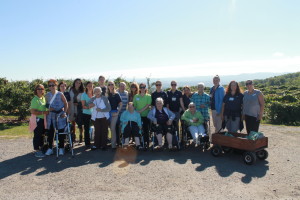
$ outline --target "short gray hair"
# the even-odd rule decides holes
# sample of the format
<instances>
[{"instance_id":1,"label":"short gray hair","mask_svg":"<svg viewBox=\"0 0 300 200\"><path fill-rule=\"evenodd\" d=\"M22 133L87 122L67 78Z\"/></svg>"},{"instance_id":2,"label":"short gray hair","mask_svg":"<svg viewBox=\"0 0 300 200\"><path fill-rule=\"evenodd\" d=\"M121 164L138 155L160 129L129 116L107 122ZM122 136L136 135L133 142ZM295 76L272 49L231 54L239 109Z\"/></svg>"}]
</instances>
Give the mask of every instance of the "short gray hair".
<instances>
[{"instance_id":1,"label":"short gray hair","mask_svg":"<svg viewBox=\"0 0 300 200\"><path fill-rule=\"evenodd\" d=\"M201 83L198 83L198 87L201 86L205 87L205 84L203 82L199 82Z\"/></svg>"},{"instance_id":2,"label":"short gray hair","mask_svg":"<svg viewBox=\"0 0 300 200\"><path fill-rule=\"evenodd\" d=\"M93 91L95 94L95 90L96 92L97 90L101 92L99 93L102 93L102 91L101 87L95 87Z\"/></svg>"},{"instance_id":3,"label":"short gray hair","mask_svg":"<svg viewBox=\"0 0 300 200\"><path fill-rule=\"evenodd\" d=\"M158 102L162 102L160 103L164 104L164 100L160 97L156 99L156 103Z\"/></svg>"}]
</instances>

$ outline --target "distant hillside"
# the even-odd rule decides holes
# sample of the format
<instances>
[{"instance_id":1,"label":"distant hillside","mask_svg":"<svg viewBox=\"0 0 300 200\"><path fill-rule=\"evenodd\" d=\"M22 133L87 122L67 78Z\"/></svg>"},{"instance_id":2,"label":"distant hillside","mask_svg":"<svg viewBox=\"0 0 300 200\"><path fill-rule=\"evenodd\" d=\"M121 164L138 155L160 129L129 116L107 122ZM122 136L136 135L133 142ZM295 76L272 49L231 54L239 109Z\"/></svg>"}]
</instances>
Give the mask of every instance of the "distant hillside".
<instances>
[{"instance_id":1,"label":"distant hillside","mask_svg":"<svg viewBox=\"0 0 300 200\"><path fill-rule=\"evenodd\" d=\"M176 80L178 84L179 87L186 86L184 85L194 86L198 84L199 82L203 82L207 87L211 87L212 85L212 76L198 76L196 75L192 77L186 77L166 78L159 78L151 77L151 82L156 82L154 81L158 80L162 81L164 88L166 88L170 87L170 83L172 80ZM285 73L276 73L266 72L264 73L252 73L246 74L232 75L220 76L221 78L221 84L223 85L227 85L230 81L234 80L238 82L245 81L249 79L265 79L271 77L280 75ZM145 82L145 79L135 79L136 82Z\"/></svg>"}]
</instances>

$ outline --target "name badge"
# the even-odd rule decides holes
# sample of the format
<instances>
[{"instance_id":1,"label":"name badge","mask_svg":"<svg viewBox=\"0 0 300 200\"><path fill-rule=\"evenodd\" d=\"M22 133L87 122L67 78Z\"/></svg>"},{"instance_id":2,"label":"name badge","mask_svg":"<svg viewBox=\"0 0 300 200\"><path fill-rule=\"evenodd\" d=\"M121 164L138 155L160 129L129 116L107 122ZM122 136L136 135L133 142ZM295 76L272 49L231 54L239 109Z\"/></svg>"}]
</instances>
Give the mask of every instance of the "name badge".
<instances>
[{"instance_id":1,"label":"name badge","mask_svg":"<svg viewBox=\"0 0 300 200\"><path fill-rule=\"evenodd\" d=\"M251 95L254 96L256 96L256 94Z\"/></svg>"},{"instance_id":2,"label":"name badge","mask_svg":"<svg viewBox=\"0 0 300 200\"><path fill-rule=\"evenodd\" d=\"M176 101L176 97L172 97L172 101Z\"/></svg>"},{"instance_id":3,"label":"name badge","mask_svg":"<svg viewBox=\"0 0 300 200\"><path fill-rule=\"evenodd\" d=\"M139 99L141 98L136 98L137 101L141 100Z\"/></svg>"},{"instance_id":4,"label":"name badge","mask_svg":"<svg viewBox=\"0 0 300 200\"><path fill-rule=\"evenodd\" d=\"M229 101L234 101L234 99L235 98L231 97L230 96Z\"/></svg>"}]
</instances>

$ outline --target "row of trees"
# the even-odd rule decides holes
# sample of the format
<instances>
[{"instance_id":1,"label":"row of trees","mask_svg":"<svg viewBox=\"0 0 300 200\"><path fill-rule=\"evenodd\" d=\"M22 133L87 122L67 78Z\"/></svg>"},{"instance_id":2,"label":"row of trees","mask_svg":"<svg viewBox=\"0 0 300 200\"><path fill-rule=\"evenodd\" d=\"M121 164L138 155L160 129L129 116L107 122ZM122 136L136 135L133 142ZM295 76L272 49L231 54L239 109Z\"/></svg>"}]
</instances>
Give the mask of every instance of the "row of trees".
<instances>
[{"instance_id":1,"label":"row of trees","mask_svg":"<svg viewBox=\"0 0 300 200\"><path fill-rule=\"evenodd\" d=\"M264 120L270 123L275 124L296 125L300 125L300 72L270 78L262 80L254 80L255 88L259 89L265 94L266 107ZM4 78L0 78L0 115L13 115L18 116L20 120L26 118L29 114L30 101L33 96L34 87L38 84L43 84L47 89L47 82L41 79L36 79L30 82L28 81L14 81L10 82ZM130 82L126 81L123 77L117 77L114 81L117 86L121 82L125 82L130 89ZM146 78L146 83L150 89L150 93L155 87L155 83L151 82L150 78ZM73 80L63 80L71 87ZM198 86L192 86L192 91L196 91ZM244 86L246 82L241 82L240 85ZM210 88L205 88L206 92L208 92ZM95 85L99 84L94 80ZM89 80L83 80L84 83ZM63 81L61 79L57 81ZM179 88L180 91L183 88Z\"/></svg>"}]
</instances>

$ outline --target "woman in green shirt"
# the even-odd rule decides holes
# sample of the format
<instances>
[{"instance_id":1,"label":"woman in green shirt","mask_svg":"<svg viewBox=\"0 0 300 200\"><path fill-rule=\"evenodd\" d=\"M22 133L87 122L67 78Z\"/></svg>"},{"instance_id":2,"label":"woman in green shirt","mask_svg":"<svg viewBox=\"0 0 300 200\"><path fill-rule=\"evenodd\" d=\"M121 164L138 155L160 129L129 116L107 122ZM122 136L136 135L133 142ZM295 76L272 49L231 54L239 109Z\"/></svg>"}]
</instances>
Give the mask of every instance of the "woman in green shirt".
<instances>
[{"instance_id":1,"label":"woman in green shirt","mask_svg":"<svg viewBox=\"0 0 300 200\"><path fill-rule=\"evenodd\" d=\"M149 121L147 117L148 114L150 109L149 108L152 102L151 94L150 96L147 92L146 85L145 83L141 83L139 86L139 94L136 94L133 99L133 103L136 110L141 115L143 132L144 142L146 143L145 147L148 147L149 145Z\"/></svg>"},{"instance_id":2,"label":"woman in green shirt","mask_svg":"<svg viewBox=\"0 0 300 200\"><path fill-rule=\"evenodd\" d=\"M193 138L193 142L197 145L201 144L200 143L200 138L206 136L205 130L203 125L204 121L204 119L200 111L197 111L196 108L195 104L193 102L189 104L188 108L189 109L185 111L181 118L181 119L185 121L185 122L188 126L188 128Z\"/></svg>"},{"instance_id":3,"label":"woman in green shirt","mask_svg":"<svg viewBox=\"0 0 300 200\"><path fill-rule=\"evenodd\" d=\"M44 94L45 90L43 85L40 84L35 87L34 93L35 95L31 101L30 109L31 113L31 114L36 116L36 127L34 130L33 142L33 146L35 151L35 156L38 157L43 157L45 156L43 152L42 153L41 148L43 145L43 139L45 131L44 122L44 116L48 114L48 111L46 111L46 100L44 96Z\"/></svg>"}]
</instances>

